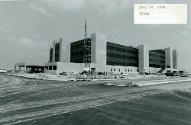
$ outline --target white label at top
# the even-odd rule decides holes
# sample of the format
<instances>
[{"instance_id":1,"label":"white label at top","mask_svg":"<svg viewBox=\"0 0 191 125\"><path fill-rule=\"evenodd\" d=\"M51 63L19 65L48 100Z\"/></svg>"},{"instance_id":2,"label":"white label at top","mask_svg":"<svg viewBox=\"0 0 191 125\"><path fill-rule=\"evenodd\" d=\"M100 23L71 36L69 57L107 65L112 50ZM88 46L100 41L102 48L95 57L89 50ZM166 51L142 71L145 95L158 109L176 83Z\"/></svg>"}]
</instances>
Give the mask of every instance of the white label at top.
<instances>
[{"instance_id":1,"label":"white label at top","mask_svg":"<svg viewBox=\"0 0 191 125\"><path fill-rule=\"evenodd\" d=\"M135 4L134 7L134 24L187 24L187 5L185 4Z\"/></svg>"}]
</instances>

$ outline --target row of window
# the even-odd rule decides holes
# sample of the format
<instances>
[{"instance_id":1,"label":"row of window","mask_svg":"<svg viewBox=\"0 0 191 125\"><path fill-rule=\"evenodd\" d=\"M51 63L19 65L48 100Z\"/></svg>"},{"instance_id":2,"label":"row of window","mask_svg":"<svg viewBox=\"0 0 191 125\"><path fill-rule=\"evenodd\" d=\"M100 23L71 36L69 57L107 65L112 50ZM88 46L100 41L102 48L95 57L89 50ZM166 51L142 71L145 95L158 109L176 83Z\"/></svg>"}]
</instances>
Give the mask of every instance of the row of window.
<instances>
[{"instance_id":1,"label":"row of window","mask_svg":"<svg viewBox=\"0 0 191 125\"><path fill-rule=\"evenodd\" d=\"M165 63L165 60L161 60L157 59L158 60L153 59L149 59L150 64L151 62L154 63Z\"/></svg>"},{"instance_id":2,"label":"row of window","mask_svg":"<svg viewBox=\"0 0 191 125\"><path fill-rule=\"evenodd\" d=\"M121 52L138 52L138 49L128 46L124 46L119 44L107 42L107 49L110 50L115 50Z\"/></svg>"},{"instance_id":3,"label":"row of window","mask_svg":"<svg viewBox=\"0 0 191 125\"><path fill-rule=\"evenodd\" d=\"M133 70L131 69L125 69L125 72L133 72ZM111 69L111 72L113 72L117 71L117 69L113 68L115 69ZM120 72L123 70L119 69L118 70Z\"/></svg>"},{"instance_id":4,"label":"row of window","mask_svg":"<svg viewBox=\"0 0 191 125\"><path fill-rule=\"evenodd\" d=\"M129 49L125 50L118 48L119 49L108 47L107 47L107 52L112 53L117 53L126 54L124 55L129 54L138 54L138 50L127 50Z\"/></svg>"},{"instance_id":5,"label":"row of window","mask_svg":"<svg viewBox=\"0 0 191 125\"><path fill-rule=\"evenodd\" d=\"M74 47L78 48L79 47L84 46L84 40L85 39L81 40L71 43L71 46ZM91 46L91 39L89 38L87 38L85 45Z\"/></svg>"},{"instance_id":6,"label":"row of window","mask_svg":"<svg viewBox=\"0 0 191 125\"><path fill-rule=\"evenodd\" d=\"M107 47L107 52L112 53L114 53L118 52L116 53L127 54L138 54L138 50L127 50L125 51L124 49L124 51L120 49L115 50L117 49L113 49L109 47Z\"/></svg>"},{"instance_id":7,"label":"row of window","mask_svg":"<svg viewBox=\"0 0 191 125\"><path fill-rule=\"evenodd\" d=\"M138 55L123 55L115 54L107 53L107 57L112 57L124 59L133 59L137 60L138 59Z\"/></svg>"},{"instance_id":8,"label":"row of window","mask_svg":"<svg viewBox=\"0 0 191 125\"><path fill-rule=\"evenodd\" d=\"M161 54L165 54L165 50L150 50L149 53L154 53Z\"/></svg>"},{"instance_id":9,"label":"row of window","mask_svg":"<svg viewBox=\"0 0 191 125\"><path fill-rule=\"evenodd\" d=\"M150 55L149 53L149 58L154 59L160 59L165 60L165 56L159 55Z\"/></svg>"},{"instance_id":10,"label":"row of window","mask_svg":"<svg viewBox=\"0 0 191 125\"><path fill-rule=\"evenodd\" d=\"M166 66L164 65L153 64L149 64L149 67L162 68Z\"/></svg>"},{"instance_id":11,"label":"row of window","mask_svg":"<svg viewBox=\"0 0 191 125\"><path fill-rule=\"evenodd\" d=\"M124 59L120 59L112 58L108 58L106 62L106 63L109 62L107 63L112 62L118 64L122 63L125 64L138 64L138 60L132 60L128 59L130 60Z\"/></svg>"},{"instance_id":12,"label":"row of window","mask_svg":"<svg viewBox=\"0 0 191 125\"><path fill-rule=\"evenodd\" d=\"M156 55L165 56L165 53L161 53L153 52L149 52L149 55Z\"/></svg>"},{"instance_id":13,"label":"row of window","mask_svg":"<svg viewBox=\"0 0 191 125\"><path fill-rule=\"evenodd\" d=\"M73 51L72 49L71 54L71 56L80 56L78 55L83 56L85 54L91 54L91 50L86 51L82 50L78 51Z\"/></svg>"},{"instance_id":14,"label":"row of window","mask_svg":"<svg viewBox=\"0 0 191 125\"><path fill-rule=\"evenodd\" d=\"M138 63L133 63L121 62L117 62L107 61L107 63L105 64L110 65L117 66L115 65L122 66L131 66L138 67Z\"/></svg>"},{"instance_id":15,"label":"row of window","mask_svg":"<svg viewBox=\"0 0 191 125\"><path fill-rule=\"evenodd\" d=\"M46 69L49 70L57 70L57 66L47 66Z\"/></svg>"}]
</instances>

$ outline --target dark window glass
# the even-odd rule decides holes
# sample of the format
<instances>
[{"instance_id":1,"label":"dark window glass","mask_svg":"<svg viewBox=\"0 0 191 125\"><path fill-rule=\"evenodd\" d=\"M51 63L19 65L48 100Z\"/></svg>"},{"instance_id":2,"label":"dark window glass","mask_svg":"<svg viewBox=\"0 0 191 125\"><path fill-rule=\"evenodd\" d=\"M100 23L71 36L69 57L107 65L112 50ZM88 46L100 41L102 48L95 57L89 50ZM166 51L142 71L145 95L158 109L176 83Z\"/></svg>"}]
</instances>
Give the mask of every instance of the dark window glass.
<instances>
[{"instance_id":1,"label":"dark window glass","mask_svg":"<svg viewBox=\"0 0 191 125\"><path fill-rule=\"evenodd\" d=\"M107 65L111 65L128 66L133 66L138 67L138 49L136 48L131 47L127 46L125 46L113 43L107 42L107 50L106 54L107 56L106 61L107 59L106 63Z\"/></svg>"},{"instance_id":2,"label":"dark window glass","mask_svg":"<svg viewBox=\"0 0 191 125\"><path fill-rule=\"evenodd\" d=\"M50 48L50 52L49 55L50 53L49 57L49 61L52 62L53 60L53 48Z\"/></svg>"},{"instance_id":3,"label":"dark window glass","mask_svg":"<svg viewBox=\"0 0 191 125\"><path fill-rule=\"evenodd\" d=\"M55 62L59 62L60 60L60 43L56 43L55 46Z\"/></svg>"},{"instance_id":4,"label":"dark window glass","mask_svg":"<svg viewBox=\"0 0 191 125\"><path fill-rule=\"evenodd\" d=\"M52 70L52 66L49 66L49 70Z\"/></svg>"},{"instance_id":5,"label":"dark window glass","mask_svg":"<svg viewBox=\"0 0 191 125\"><path fill-rule=\"evenodd\" d=\"M151 67L160 68L164 68L165 66L165 50L160 49L158 50L150 50L149 53L149 66Z\"/></svg>"},{"instance_id":6,"label":"dark window glass","mask_svg":"<svg viewBox=\"0 0 191 125\"><path fill-rule=\"evenodd\" d=\"M53 66L53 70L57 70L57 66Z\"/></svg>"},{"instance_id":7,"label":"dark window glass","mask_svg":"<svg viewBox=\"0 0 191 125\"><path fill-rule=\"evenodd\" d=\"M85 63L83 62L91 63L91 39L89 38L85 39L87 40L82 39L84 40L81 40L71 43L71 49L70 47L71 53L70 61L76 63Z\"/></svg>"}]
</instances>

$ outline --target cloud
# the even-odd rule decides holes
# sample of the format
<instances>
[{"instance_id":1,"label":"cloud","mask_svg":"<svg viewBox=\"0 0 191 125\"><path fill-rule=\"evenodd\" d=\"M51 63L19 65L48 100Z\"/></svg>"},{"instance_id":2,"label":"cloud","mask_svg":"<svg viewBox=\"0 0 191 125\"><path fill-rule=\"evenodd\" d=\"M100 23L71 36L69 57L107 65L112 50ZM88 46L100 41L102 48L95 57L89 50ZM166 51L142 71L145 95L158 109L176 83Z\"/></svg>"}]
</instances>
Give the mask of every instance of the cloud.
<instances>
[{"instance_id":1,"label":"cloud","mask_svg":"<svg viewBox=\"0 0 191 125\"><path fill-rule=\"evenodd\" d=\"M110 15L114 13L115 12L119 12L117 11L124 10L127 6L128 5L127 2L129 1L125 0L90 0L91 2L89 4L96 9L97 9L98 12L102 14L108 14Z\"/></svg>"},{"instance_id":2,"label":"cloud","mask_svg":"<svg viewBox=\"0 0 191 125\"><path fill-rule=\"evenodd\" d=\"M166 1L164 0L157 0L159 1L153 0L146 0L148 1L140 0L86 0L87 3L87 1L92 3L92 6L96 6L96 7L100 13L101 12L102 14L106 14L113 15L113 14L126 10L124 11L128 11L128 8L132 8L135 3L138 4L145 3L143 4L150 3L154 3L152 4L159 3L166 3Z\"/></svg>"},{"instance_id":3,"label":"cloud","mask_svg":"<svg viewBox=\"0 0 191 125\"><path fill-rule=\"evenodd\" d=\"M8 31L6 28L2 27L0 27L0 32L3 33L7 33Z\"/></svg>"},{"instance_id":4,"label":"cloud","mask_svg":"<svg viewBox=\"0 0 191 125\"><path fill-rule=\"evenodd\" d=\"M30 46L34 45L34 41L32 39L25 37L21 38L18 40L18 43L21 45L28 46L32 47Z\"/></svg>"},{"instance_id":5,"label":"cloud","mask_svg":"<svg viewBox=\"0 0 191 125\"><path fill-rule=\"evenodd\" d=\"M76 11L81 10L85 8L86 9L94 9L100 13L103 14L111 14L115 12L118 12L122 10L127 9L129 5L129 1L125 0L43 0L45 4L49 6L50 8L55 9L72 11Z\"/></svg>"},{"instance_id":6,"label":"cloud","mask_svg":"<svg viewBox=\"0 0 191 125\"><path fill-rule=\"evenodd\" d=\"M56 9L71 10L78 10L84 8L86 3L85 0L45 0L43 1L49 5L47 6L51 6L49 7Z\"/></svg>"},{"instance_id":7,"label":"cloud","mask_svg":"<svg viewBox=\"0 0 191 125\"><path fill-rule=\"evenodd\" d=\"M185 28L188 29L190 30L191 29L191 25L189 25Z\"/></svg>"},{"instance_id":8,"label":"cloud","mask_svg":"<svg viewBox=\"0 0 191 125\"><path fill-rule=\"evenodd\" d=\"M49 45L47 45L47 40L39 37L36 37L36 39L33 35L33 37L23 37L17 38L17 44L21 46L23 46L27 48L27 47L30 48L36 48L40 47L41 48Z\"/></svg>"},{"instance_id":9,"label":"cloud","mask_svg":"<svg viewBox=\"0 0 191 125\"><path fill-rule=\"evenodd\" d=\"M107 0L43 0L43 2L51 8L57 10L57 9L61 10L76 11L84 9L90 9L95 10L101 14L110 15L114 15L116 13L126 10L128 11L128 8L133 6L134 3L145 3L145 1L141 0ZM156 3L156 1L154 0L148 0L147 3ZM158 3L164 3L164 0L159 0Z\"/></svg>"},{"instance_id":10,"label":"cloud","mask_svg":"<svg viewBox=\"0 0 191 125\"><path fill-rule=\"evenodd\" d=\"M1 3L1 1L4 2L11 1L9 2L14 1L24 1L22 0L0 0Z\"/></svg>"},{"instance_id":11,"label":"cloud","mask_svg":"<svg viewBox=\"0 0 191 125\"><path fill-rule=\"evenodd\" d=\"M46 10L42 7L41 7L34 3L30 3L31 10L32 9L33 9L39 12L44 15L48 16L52 16L51 13Z\"/></svg>"}]
</instances>

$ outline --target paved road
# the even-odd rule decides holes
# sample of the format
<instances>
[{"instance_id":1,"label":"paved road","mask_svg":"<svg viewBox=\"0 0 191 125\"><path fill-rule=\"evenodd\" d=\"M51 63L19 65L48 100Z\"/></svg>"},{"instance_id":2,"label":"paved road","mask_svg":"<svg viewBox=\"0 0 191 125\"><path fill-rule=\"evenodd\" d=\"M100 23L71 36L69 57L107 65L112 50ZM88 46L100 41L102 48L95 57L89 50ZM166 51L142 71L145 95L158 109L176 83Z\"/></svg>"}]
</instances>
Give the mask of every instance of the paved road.
<instances>
[{"instance_id":1,"label":"paved road","mask_svg":"<svg viewBox=\"0 0 191 125\"><path fill-rule=\"evenodd\" d=\"M100 82L96 83L97 82L62 82L50 81L32 80L10 76L0 75L0 124L13 124L20 123L28 121L32 121L36 119L44 118L57 115L59 114L68 113L84 109L112 104L113 103L127 101L144 97L144 96L157 94L172 90L179 89L186 89L191 88L190 82L177 83L149 86L133 88L119 87L109 87L101 85L100 86Z\"/></svg>"}]
</instances>

